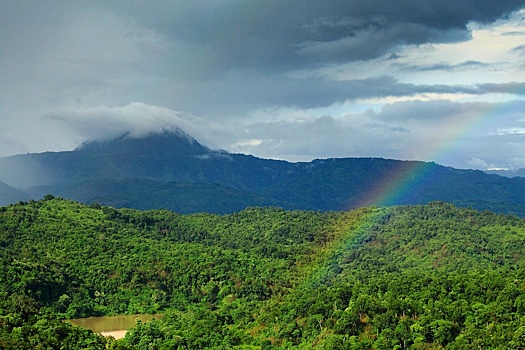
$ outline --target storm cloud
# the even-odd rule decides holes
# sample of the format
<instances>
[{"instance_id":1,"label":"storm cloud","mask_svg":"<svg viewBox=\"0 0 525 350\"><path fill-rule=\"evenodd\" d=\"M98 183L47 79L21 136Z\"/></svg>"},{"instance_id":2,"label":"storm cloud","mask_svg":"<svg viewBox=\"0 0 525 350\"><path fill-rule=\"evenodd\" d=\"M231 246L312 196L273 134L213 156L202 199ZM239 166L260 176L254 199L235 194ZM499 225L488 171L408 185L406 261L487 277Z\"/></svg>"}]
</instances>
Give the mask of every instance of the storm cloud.
<instances>
[{"instance_id":1,"label":"storm cloud","mask_svg":"<svg viewBox=\"0 0 525 350\"><path fill-rule=\"evenodd\" d=\"M525 91L524 20L525 1L372 0L316 1L309 0L227 1L50 1L25 0L0 2L0 156L18 153L73 149L87 139L111 138L125 132L138 137L156 131L179 127L209 147L295 161L326 157L371 156L432 160L459 167L524 167L520 134L524 118L520 111ZM444 121L458 128L476 125L475 119L489 119L471 132L455 132L439 125ZM453 158L437 151L444 142L456 147ZM428 146L429 136L435 142Z\"/></svg>"}]
</instances>

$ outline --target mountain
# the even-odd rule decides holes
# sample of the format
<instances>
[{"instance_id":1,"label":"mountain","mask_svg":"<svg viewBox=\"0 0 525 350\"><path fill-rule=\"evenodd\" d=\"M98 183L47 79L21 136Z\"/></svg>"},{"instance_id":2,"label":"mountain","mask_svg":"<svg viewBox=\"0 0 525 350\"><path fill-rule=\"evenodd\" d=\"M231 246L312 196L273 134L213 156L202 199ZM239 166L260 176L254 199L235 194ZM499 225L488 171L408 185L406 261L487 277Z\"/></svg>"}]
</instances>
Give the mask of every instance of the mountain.
<instances>
[{"instance_id":1,"label":"mountain","mask_svg":"<svg viewBox=\"0 0 525 350\"><path fill-rule=\"evenodd\" d=\"M22 191L16 189L0 181L0 206L3 206L17 202L29 200L31 197L30 195Z\"/></svg>"},{"instance_id":2,"label":"mountain","mask_svg":"<svg viewBox=\"0 0 525 350\"><path fill-rule=\"evenodd\" d=\"M125 207L143 210L157 208L168 209L180 213L211 212L220 214L236 212L251 206L276 206L284 208L292 207L291 205L259 194L240 191L215 184L199 183L183 183L171 182L166 184L147 179L133 179L125 180L88 181L67 186L58 187L44 186L31 188L30 192L34 198L41 198L50 193L66 198L71 198L89 204L100 203L118 208Z\"/></svg>"},{"instance_id":3,"label":"mountain","mask_svg":"<svg viewBox=\"0 0 525 350\"><path fill-rule=\"evenodd\" d=\"M267 160L239 154L232 154L208 149L183 132L174 132L154 133L144 138L133 138L125 136L106 142L94 142L85 144L73 151L41 153L11 156L0 159L0 180L16 188L25 189L36 186L55 186L60 187L87 181L134 179L148 179L164 183L173 182L200 183L215 183L232 188L243 190L258 189L269 186L278 174L283 175L293 164L281 161Z\"/></svg>"},{"instance_id":4,"label":"mountain","mask_svg":"<svg viewBox=\"0 0 525 350\"><path fill-rule=\"evenodd\" d=\"M177 171L177 166L182 166L183 160L206 155L211 152L181 130L171 132L153 133L144 138L133 138L126 134L113 140L107 141L97 141L85 143L73 151L43 153L19 155L0 159L0 179L5 179L5 182L16 188L28 188L34 186L58 185L62 186L89 180L133 178L150 178L160 180L171 180L170 172Z\"/></svg>"},{"instance_id":5,"label":"mountain","mask_svg":"<svg viewBox=\"0 0 525 350\"><path fill-rule=\"evenodd\" d=\"M165 208L185 213L201 211L224 213L236 211L248 206L278 206L289 209L322 210L344 210L367 205L424 204L433 201L443 201L466 206L525 216L525 178L508 178L472 170L462 170L427 162L394 160L378 158L353 158L319 159L309 162L294 163L212 150L202 145L181 130L170 132L154 133L142 138L134 138L127 134L113 140L86 143L72 151L17 155L0 159L0 181L26 192L36 199L48 193L84 202L145 209Z\"/></svg>"},{"instance_id":6,"label":"mountain","mask_svg":"<svg viewBox=\"0 0 525 350\"><path fill-rule=\"evenodd\" d=\"M100 156L104 155L121 156L159 157L192 156L205 154L211 151L200 144L193 138L178 128L172 131L157 132L149 134L147 137L132 137L127 133L114 139L106 141L96 141L86 142L76 149L77 151Z\"/></svg>"}]
</instances>

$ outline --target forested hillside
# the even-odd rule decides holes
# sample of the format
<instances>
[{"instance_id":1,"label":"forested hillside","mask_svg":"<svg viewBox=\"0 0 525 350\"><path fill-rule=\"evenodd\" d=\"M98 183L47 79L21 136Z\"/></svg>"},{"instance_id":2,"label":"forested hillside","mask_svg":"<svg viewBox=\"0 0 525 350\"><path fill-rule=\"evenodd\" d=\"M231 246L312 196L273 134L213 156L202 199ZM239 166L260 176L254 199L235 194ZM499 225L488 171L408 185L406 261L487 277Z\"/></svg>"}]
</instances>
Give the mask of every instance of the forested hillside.
<instances>
[{"instance_id":1,"label":"forested hillside","mask_svg":"<svg viewBox=\"0 0 525 350\"><path fill-rule=\"evenodd\" d=\"M46 196L45 200L0 207L0 349L205 349L269 349L273 348L378 349L522 349L525 345L525 221L516 217L458 208L441 202L421 206L371 207L345 212L288 211L276 208L251 208L229 215L196 214L184 215L162 210L140 211L90 205ZM108 340L91 332L59 321L64 317L164 312L164 320L140 324L122 340Z\"/></svg>"}]
</instances>

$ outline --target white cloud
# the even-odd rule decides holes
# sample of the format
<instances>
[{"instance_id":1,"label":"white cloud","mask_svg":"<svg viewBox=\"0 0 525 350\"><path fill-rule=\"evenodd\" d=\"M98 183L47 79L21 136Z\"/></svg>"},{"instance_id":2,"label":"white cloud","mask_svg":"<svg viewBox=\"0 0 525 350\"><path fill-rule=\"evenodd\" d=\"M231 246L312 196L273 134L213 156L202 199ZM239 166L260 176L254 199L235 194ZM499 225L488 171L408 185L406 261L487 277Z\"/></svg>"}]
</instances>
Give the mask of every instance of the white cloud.
<instances>
[{"instance_id":1,"label":"white cloud","mask_svg":"<svg viewBox=\"0 0 525 350\"><path fill-rule=\"evenodd\" d=\"M475 157L474 157L469 160L468 161L469 166L475 169L495 170L496 169L493 164L488 164L485 160ZM503 169L505 168L500 168Z\"/></svg>"},{"instance_id":2,"label":"white cloud","mask_svg":"<svg viewBox=\"0 0 525 350\"><path fill-rule=\"evenodd\" d=\"M495 133L495 134L500 136L505 135L525 135L525 128L515 127L513 128L505 128L497 129Z\"/></svg>"},{"instance_id":3,"label":"white cloud","mask_svg":"<svg viewBox=\"0 0 525 350\"><path fill-rule=\"evenodd\" d=\"M463 102L440 100L438 101L408 101L385 105L377 111L370 110L351 113L336 117L326 115L317 117L305 115L299 111L289 110L274 111L274 120L270 121L252 123L244 122L230 134L231 146L225 145L223 148L265 157L302 161L307 161L315 158L372 156L401 159L413 159L431 161L463 168L516 167L520 153L525 151L525 143L521 143L521 139L504 140L498 137L511 132L516 136L524 130L522 114L508 112L522 110L525 101L497 102ZM235 141L235 135L243 134L242 142ZM286 120L287 113L293 117Z\"/></svg>"},{"instance_id":4,"label":"white cloud","mask_svg":"<svg viewBox=\"0 0 525 350\"><path fill-rule=\"evenodd\" d=\"M157 132L175 130L179 128L189 133L199 133L193 127L189 116L172 110L168 108L146 104L141 102L133 102L123 106L111 107L103 105L95 107L70 108L47 115L46 119L51 120L59 124L65 124L63 127L73 132L80 141L99 139L106 140L120 136L126 132L132 137L143 137L152 132Z\"/></svg>"}]
</instances>

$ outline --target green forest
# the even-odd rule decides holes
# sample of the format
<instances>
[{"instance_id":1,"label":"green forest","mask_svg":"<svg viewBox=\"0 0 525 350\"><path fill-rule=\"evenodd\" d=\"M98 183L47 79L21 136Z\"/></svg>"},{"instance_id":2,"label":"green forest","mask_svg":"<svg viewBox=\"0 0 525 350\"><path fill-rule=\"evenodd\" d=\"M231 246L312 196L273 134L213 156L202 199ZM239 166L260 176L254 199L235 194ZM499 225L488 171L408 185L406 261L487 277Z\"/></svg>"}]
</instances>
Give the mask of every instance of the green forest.
<instances>
[{"instance_id":1,"label":"green forest","mask_svg":"<svg viewBox=\"0 0 525 350\"><path fill-rule=\"evenodd\" d=\"M231 214L179 214L165 210L142 211L84 204L47 195L42 200L16 203L0 209L0 349L303 349L525 349L525 219L434 202L424 205L362 208L346 212L289 211L278 208L250 208ZM73 318L138 313L164 313L163 320L137 324L123 339L108 338L62 321Z\"/></svg>"}]
</instances>

